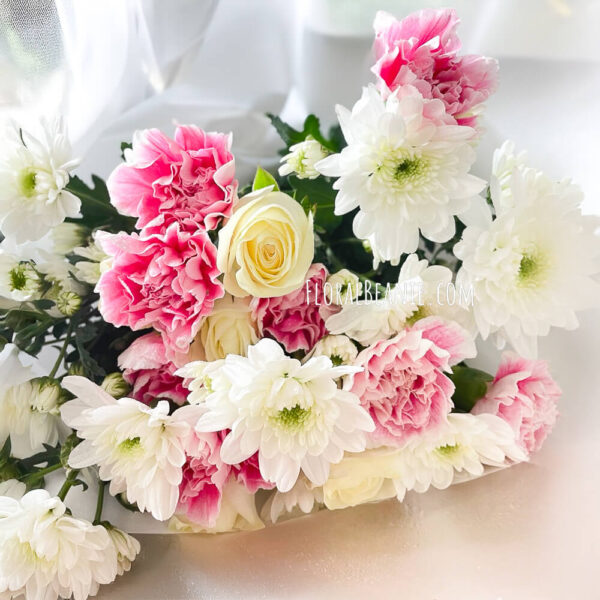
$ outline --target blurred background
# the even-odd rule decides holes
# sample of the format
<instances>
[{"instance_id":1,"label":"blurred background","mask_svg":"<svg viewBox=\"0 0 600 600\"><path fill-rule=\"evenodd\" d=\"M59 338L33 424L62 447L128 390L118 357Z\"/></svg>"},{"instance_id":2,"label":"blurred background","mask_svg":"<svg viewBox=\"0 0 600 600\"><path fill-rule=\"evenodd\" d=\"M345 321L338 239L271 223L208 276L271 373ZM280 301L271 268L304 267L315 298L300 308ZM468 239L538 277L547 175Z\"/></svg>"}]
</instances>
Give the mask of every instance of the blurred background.
<instances>
[{"instance_id":1,"label":"blurred background","mask_svg":"<svg viewBox=\"0 0 600 600\"><path fill-rule=\"evenodd\" d=\"M234 150L240 180L249 179L258 163L267 168L275 166L280 142L263 114L268 110L298 124L310 110L328 124L334 120L334 103L352 105L371 76L372 19L377 9L385 9L399 17L425 6L454 6L460 14L463 50L497 57L500 61L500 89L487 103L476 174L489 177L493 149L508 137L530 153L530 162L558 179L570 175L586 193L584 212L600 214L599 139L600 129L600 0L466 0L450 2L403 0L6 0L0 2L0 114L25 121L39 115L65 114L76 153L83 157L82 172L107 176L120 160L120 142L130 140L135 128L158 127L171 132L176 121L234 133ZM597 312L587 312L577 332L560 331L542 341L541 352L564 390L559 425L535 460L476 481L410 497L401 505L393 501L299 519L263 531L212 537L142 535L142 555L132 574L100 594L108 599L223 598L398 598L434 600L538 600L591 599L597 597L597 565L600 558L600 444L598 432L600 413L600 331ZM493 370L498 356L490 350L481 354L482 367ZM136 523L134 531L148 531L143 523Z\"/></svg>"},{"instance_id":2,"label":"blurred background","mask_svg":"<svg viewBox=\"0 0 600 600\"><path fill-rule=\"evenodd\" d=\"M568 173L587 191L586 211L594 211L600 192L592 178L598 158L596 147L586 146L600 129L595 107L600 93L600 0L460 0L452 2L401 0L119 0L4 0L0 1L0 112L21 115L64 113L76 151L87 158L83 168L106 176L119 160L119 142L130 138L134 128L153 126L171 129L173 121L193 122L207 128L233 130L238 167L243 179L257 161L266 166L274 164L278 141L265 120L264 111L281 112L291 121L300 121L307 112L315 112L323 121L332 122L335 102L350 105L360 96L360 87L373 79L370 74L373 15L380 8L401 16L424 6L454 6L459 13L464 51L496 56L501 62L500 92L490 100L478 172L487 176L492 148L507 137L513 138L519 146L529 148L535 163L560 177ZM579 155L571 168L565 169L566 153Z\"/></svg>"}]
</instances>

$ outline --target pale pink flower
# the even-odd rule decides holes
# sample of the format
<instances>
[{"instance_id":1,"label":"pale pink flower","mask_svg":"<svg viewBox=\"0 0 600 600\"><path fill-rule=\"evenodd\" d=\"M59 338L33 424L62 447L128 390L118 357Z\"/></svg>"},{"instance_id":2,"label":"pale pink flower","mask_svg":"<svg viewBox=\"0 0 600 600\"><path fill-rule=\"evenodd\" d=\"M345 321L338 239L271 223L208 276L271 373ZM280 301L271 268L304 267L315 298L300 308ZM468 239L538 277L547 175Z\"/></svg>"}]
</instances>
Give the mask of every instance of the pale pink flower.
<instances>
[{"instance_id":1,"label":"pale pink flower","mask_svg":"<svg viewBox=\"0 0 600 600\"><path fill-rule=\"evenodd\" d=\"M472 412L476 414L489 413L502 417L513 428L519 444L527 453L538 451L552 429L558 416L557 401L562 393L560 388L550 375L547 363L541 360L528 360L512 352L504 352L498 370L488 392L475 406Z\"/></svg>"},{"instance_id":2,"label":"pale pink flower","mask_svg":"<svg viewBox=\"0 0 600 600\"><path fill-rule=\"evenodd\" d=\"M181 230L178 224L174 223L161 235L156 234L143 238L136 234L127 235L123 233L102 236L99 241L103 249L111 258L111 268L102 274L97 289L100 295L100 311L107 322L137 330L153 327L162 334L165 343L170 351L185 353L198 331L203 317L211 312L215 300L224 294L216 264L216 249L205 231L198 230L193 233Z\"/></svg>"},{"instance_id":3,"label":"pale pink flower","mask_svg":"<svg viewBox=\"0 0 600 600\"><path fill-rule=\"evenodd\" d=\"M374 26L376 34L374 46L376 62L372 69L379 79L384 91L394 91L403 85L410 84L416 87L424 97L442 99L449 115L454 116L459 124L473 126L477 117L476 110L496 89L498 65L497 60L477 55L458 56L461 44L455 32L459 21L453 9L425 9L414 13L399 21L387 13L379 11L375 19Z\"/></svg>"},{"instance_id":4,"label":"pale pink flower","mask_svg":"<svg viewBox=\"0 0 600 600\"><path fill-rule=\"evenodd\" d=\"M363 371L349 376L344 387L359 396L362 406L368 410L375 423L376 429L371 435L371 440L374 444L401 445L413 435L429 431L444 423L453 406L451 398L455 386L444 372L450 371L450 365L474 354L474 348L467 332L455 324L450 324L437 317L430 317L420 321L413 327L402 331L391 339L377 341L359 354L354 364L363 367ZM462 335L462 341L457 338Z\"/></svg>"},{"instance_id":5,"label":"pale pink flower","mask_svg":"<svg viewBox=\"0 0 600 600\"><path fill-rule=\"evenodd\" d=\"M186 462L183 467L183 477L180 487L180 495L177 510L177 514L184 514L192 521L199 524L208 529L215 526L220 510L223 487L231 471L231 466L221 461L220 452L223 436L219 433L195 433L190 438L186 446Z\"/></svg>"},{"instance_id":6,"label":"pale pink flower","mask_svg":"<svg viewBox=\"0 0 600 600\"><path fill-rule=\"evenodd\" d=\"M167 350L160 335L156 333L149 333L135 340L119 357L119 366L123 371L123 378L132 388L128 396L148 405L158 399L169 399L179 405L185 404L189 391L183 385L183 379L175 374L177 367L167 358Z\"/></svg>"},{"instance_id":7,"label":"pale pink flower","mask_svg":"<svg viewBox=\"0 0 600 600\"><path fill-rule=\"evenodd\" d=\"M326 335L325 319L331 314L331 307L327 306L323 289L328 273L324 265L320 264L312 264L307 273L305 282L299 289L283 296L271 298L254 298L251 303L253 314L257 322L260 335L274 338L290 353L299 350L310 351L318 341Z\"/></svg>"},{"instance_id":8,"label":"pale pink flower","mask_svg":"<svg viewBox=\"0 0 600 600\"><path fill-rule=\"evenodd\" d=\"M132 148L125 153L126 162L118 166L109 177L107 183L112 202L120 212L137 218L137 227L150 234L164 231L172 222L179 222L183 227L194 230L198 227L209 230L214 229L222 218L230 216L237 191L234 157L231 152L231 136L219 133L207 133L195 126L178 126L173 140L157 129L138 131L134 134Z\"/></svg>"}]
</instances>

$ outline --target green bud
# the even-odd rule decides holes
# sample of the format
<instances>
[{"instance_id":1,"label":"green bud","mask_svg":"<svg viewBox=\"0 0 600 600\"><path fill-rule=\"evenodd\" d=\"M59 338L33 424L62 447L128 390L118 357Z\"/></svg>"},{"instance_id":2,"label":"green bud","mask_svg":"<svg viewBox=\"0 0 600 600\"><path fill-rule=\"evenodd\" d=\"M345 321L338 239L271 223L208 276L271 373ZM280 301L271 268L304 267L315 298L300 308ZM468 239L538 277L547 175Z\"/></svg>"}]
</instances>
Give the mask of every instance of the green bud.
<instances>
[{"instance_id":1,"label":"green bud","mask_svg":"<svg viewBox=\"0 0 600 600\"><path fill-rule=\"evenodd\" d=\"M62 314L66 316L72 316L78 311L81 306L82 298L74 292L65 291L58 294L56 301L57 307Z\"/></svg>"},{"instance_id":2,"label":"green bud","mask_svg":"<svg viewBox=\"0 0 600 600\"><path fill-rule=\"evenodd\" d=\"M130 390L130 386L124 379L122 373L118 372L114 372L107 375L101 383L101 388L103 389L114 398L121 398L127 395Z\"/></svg>"},{"instance_id":3,"label":"green bud","mask_svg":"<svg viewBox=\"0 0 600 600\"><path fill-rule=\"evenodd\" d=\"M85 376L86 374L85 370L82 364L77 362L70 364L68 371L68 375L75 376Z\"/></svg>"},{"instance_id":4,"label":"green bud","mask_svg":"<svg viewBox=\"0 0 600 600\"><path fill-rule=\"evenodd\" d=\"M68 460L71 453L74 448L79 444L80 440L75 433L71 433L64 442L61 447L60 454L60 460L61 464L64 469L69 469Z\"/></svg>"}]
</instances>

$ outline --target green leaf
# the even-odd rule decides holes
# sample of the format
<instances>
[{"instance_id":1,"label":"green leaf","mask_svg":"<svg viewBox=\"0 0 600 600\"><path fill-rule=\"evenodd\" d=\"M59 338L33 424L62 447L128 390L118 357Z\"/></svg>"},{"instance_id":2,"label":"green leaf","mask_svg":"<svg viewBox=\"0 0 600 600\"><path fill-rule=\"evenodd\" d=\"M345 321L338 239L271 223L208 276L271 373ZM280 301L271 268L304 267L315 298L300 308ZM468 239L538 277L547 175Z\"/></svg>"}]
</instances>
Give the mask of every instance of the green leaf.
<instances>
[{"instance_id":1,"label":"green leaf","mask_svg":"<svg viewBox=\"0 0 600 600\"><path fill-rule=\"evenodd\" d=\"M279 191L279 187L274 177L268 172L259 166L257 169L254 179L252 187L252 191L256 191L270 186L274 186L274 191Z\"/></svg>"},{"instance_id":2,"label":"green leaf","mask_svg":"<svg viewBox=\"0 0 600 600\"><path fill-rule=\"evenodd\" d=\"M316 227L321 228L328 233L332 233L341 223L342 217L334 214L336 190L333 189L331 184L326 178L308 179L301 179L295 176L291 175L287 178L291 186L295 191L295 197L300 199L301 204L306 211L309 206L314 215L314 222Z\"/></svg>"},{"instance_id":3,"label":"green leaf","mask_svg":"<svg viewBox=\"0 0 600 600\"><path fill-rule=\"evenodd\" d=\"M132 143L123 141L120 145L121 155L122 160L125 160L125 150L128 149L132 149Z\"/></svg>"},{"instance_id":4,"label":"green leaf","mask_svg":"<svg viewBox=\"0 0 600 600\"><path fill-rule=\"evenodd\" d=\"M330 152L337 152L338 145L324 137L320 130L320 120L313 114L308 115L304 122L302 130L297 130L292 127L273 114L267 112L267 116L286 145L287 148L298 143L303 142L306 138L310 136L316 140Z\"/></svg>"},{"instance_id":5,"label":"green leaf","mask_svg":"<svg viewBox=\"0 0 600 600\"><path fill-rule=\"evenodd\" d=\"M47 299L41 299L33 301L33 305L37 308L41 310L47 310L52 308L55 304L53 300Z\"/></svg>"},{"instance_id":6,"label":"green leaf","mask_svg":"<svg viewBox=\"0 0 600 600\"><path fill-rule=\"evenodd\" d=\"M452 372L449 376L456 388L452 398L456 408L464 412L470 412L477 402L480 399L486 394L488 386L487 384L493 380L493 376L481 370L461 365L457 365L452 368Z\"/></svg>"},{"instance_id":7,"label":"green leaf","mask_svg":"<svg viewBox=\"0 0 600 600\"><path fill-rule=\"evenodd\" d=\"M135 220L129 217L121 215L111 203L109 194L105 181L96 175L92 175L92 187L89 186L77 176L73 176L66 187L66 189L78 197L81 201L81 210L83 223L91 228L98 228L102 227L117 230L133 231ZM74 222L82 222L78 220Z\"/></svg>"}]
</instances>

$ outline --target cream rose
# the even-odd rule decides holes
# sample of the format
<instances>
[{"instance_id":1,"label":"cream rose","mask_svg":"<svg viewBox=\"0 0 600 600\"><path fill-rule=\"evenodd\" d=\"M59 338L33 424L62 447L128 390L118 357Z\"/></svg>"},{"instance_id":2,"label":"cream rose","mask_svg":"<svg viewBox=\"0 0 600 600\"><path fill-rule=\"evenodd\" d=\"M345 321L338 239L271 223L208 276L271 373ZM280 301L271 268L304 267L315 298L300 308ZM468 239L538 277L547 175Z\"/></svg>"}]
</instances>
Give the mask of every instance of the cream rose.
<instances>
[{"instance_id":1,"label":"cream rose","mask_svg":"<svg viewBox=\"0 0 600 600\"><path fill-rule=\"evenodd\" d=\"M249 299L241 298L235 298L230 295L225 295L224 297L216 301L212 313L203 320L199 331L190 349L188 360L213 361L224 358L229 354L246 356L248 346L253 345L258 341L257 328L249 303Z\"/></svg>"},{"instance_id":2,"label":"cream rose","mask_svg":"<svg viewBox=\"0 0 600 600\"><path fill-rule=\"evenodd\" d=\"M253 192L242 199L240 205L220 232L217 262L218 267L224 274L224 287L233 296L278 297L291 292L303 285L306 274L312 262L314 254L314 239L312 215L307 216L299 203L287 195L270 187Z\"/></svg>"},{"instance_id":3,"label":"cream rose","mask_svg":"<svg viewBox=\"0 0 600 600\"><path fill-rule=\"evenodd\" d=\"M331 510L344 508L368 502L378 501L394 497L399 495L393 482L401 477L401 463L399 453L397 449L382 447L354 454L346 454L340 463L331 466L330 476L323 487L324 503L327 508ZM404 495L403 485L400 495Z\"/></svg>"}]
</instances>

